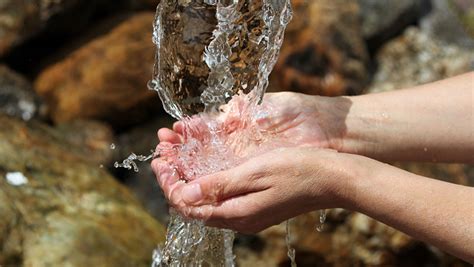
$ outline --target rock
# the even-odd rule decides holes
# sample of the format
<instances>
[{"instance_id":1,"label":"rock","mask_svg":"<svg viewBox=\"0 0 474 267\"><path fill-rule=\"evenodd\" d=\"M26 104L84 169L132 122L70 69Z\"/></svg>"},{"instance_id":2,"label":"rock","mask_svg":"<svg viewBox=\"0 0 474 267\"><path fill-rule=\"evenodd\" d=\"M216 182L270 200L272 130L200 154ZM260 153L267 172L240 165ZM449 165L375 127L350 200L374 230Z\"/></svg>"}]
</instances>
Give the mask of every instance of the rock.
<instances>
[{"instance_id":1,"label":"rock","mask_svg":"<svg viewBox=\"0 0 474 267\"><path fill-rule=\"evenodd\" d=\"M119 25L108 34L92 41L57 63L49 67L40 74L35 83L35 89L45 100L49 106L52 119L57 123L71 121L80 118L106 120L118 127L131 125L157 113L161 106L158 96L153 92L147 89L147 82L151 79L154 60L155 49L151 41L152 26L154 15L151 11L135 15Z\"/></svg>"},{"instance_id":2,"label":"rock","mask_svg":"<svg viewBox=\"0 0 474 267\"><path fill-rule=\"evenodd\" d=\"M427 16L421 20L420 26L423 32L426 32L435 38L445 42L463 47L467 49L474 49L474 39L468 33L462 22L461 17L463 16L458 15L453 8L451 8L450 0L432 0L433 4L433 11ZM471 4L472 12L474 12L474 4ZM464 8L469 9L469 6L461 6Z\"/></svg>"},{"instance_id":3,"label":"rock","mask_svg":"<svg viewBox=\"0 0 474 267\"><path fill-rule=\"evenodd\" d=\"M74 143L60 131L37 122L28 123L0 114L0 191L0 265L5 266L139 266L149 266L153 248L164 239L164 228L142 209L137 200L109 174L95 163L87 159L87 155L77 152ZM12 177L23 178L23 183L14 182ZM90 156L100 148L91 147Z\"/></svg>"},{"instance_id":4,"label":"rock","mask_svg":"<svg viewBox=\"0 0 474 267\"><path fill-rule=\"evenodd\" d=\"M367 40L371 49L375 49L387 40L394 37L405 29L407 26L415 24L420 18L430 10L430 0L387 0L383 1L373 0L357 0L361 7L362 30L364 38Z\"/></svg>"},{"instance_id":5,"label":"rock","mask_svg":"<svg viewBox=\"0 0 474 267\"><path fill-rule=\"evenodd\" d=\"M151 9L156 9L158 4L159 4L160 0L127 0L129 1L132 8L137 9L144 9L142 8Z\"/></svg>"},{"instance_id":6,"label":"rock","mask_svg":"<svg viewBox=\"0 0 474 267\"><path fill-rule=\"evenodd\" d=\"M367 82L367 54L364 42L361 37L358 4L354 1L331 0L309 1L293 0L294 17L286 32L285 39L278 62L273 73L270 89L272 91L288 90L321 95L333 96L351 94L358 94L362 92Z\"/></svg>"},{"instance_id":7,"label":"rock","mask_svg":"<svg viewBox=\"0 0 474 267\"><path fill-rule=\"evenodd\" d=\"M462 48L458 46L443 43L415 27L411 27L405 31L403 35L387 43L379 52L376 57L378 62L379 67L369 88L368 92L378 92L404 88L421 84L435 81L450 77L470 71L474 69L474 54L470 50Z\"/></svg>"},{"instance_id":8,"label":"rock","mask_svg":"<svg viewBox=\"0 0 474 267\"><path fill-rule=\"evenodd\" d=\"M450 0L450 3L452 7L458 15L465 26L467 31L470 33L471 37L474 37L474 3L470 0Z\"/></svg>"},{"instance_id":9,"label":"rock","mask_svg":"<svg viewBox=\"0 0 474 267\"><path fill-rule=\"evenodd\" d=\"M110 148L115 139L112 129L107 125L100 122L94 121L77 120L72 122L57 125L55 129L56 138L63 140L69 144L69 153L72 153L95 165L100 164L106 165L111 163L113 156L113 152Z\"/></svg>"},{"instance_id":10,"label":"rock","mask_svg":"<svg viewBox=\"0 0 474 267\"><path fill-rule=\"evenodd\" d=\"M20 118L27 121L33 118L39 114L41 109L44 109L39 99L33 90L32 86L25 78L9 69L8 67L0 64L0 112L8 115Z\"/></svg>"},{"instance_id":11,"label":"rock","mask_svg":"<svg viewBox=\"0 0 474 267\"><path fill-rule=\"evenodd\" d=\"M20 44L49 27L53 27L55 32L73 32L85 26L92 16L100 7L104 7L104 3L109 0L88 1L72 0L0 0L0 57L4 55L13 47ZM80 13L82 16L71 16Z\"/></svg>"}]
</instances>

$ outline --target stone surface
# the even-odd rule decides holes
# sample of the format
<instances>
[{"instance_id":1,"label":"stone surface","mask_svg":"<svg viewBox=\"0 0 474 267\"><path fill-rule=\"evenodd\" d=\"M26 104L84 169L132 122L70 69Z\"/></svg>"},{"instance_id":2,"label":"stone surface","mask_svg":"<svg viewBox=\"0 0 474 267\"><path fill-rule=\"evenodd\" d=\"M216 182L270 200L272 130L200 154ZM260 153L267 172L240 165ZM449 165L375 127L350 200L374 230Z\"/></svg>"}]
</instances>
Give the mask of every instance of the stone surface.
<instances>
[{"instance_id":1,"label":"stone surface","mask_svg":"<svg viewBox=\"0 0 474 267\"><path fill-rule=\"evenodd\" d=\"M379 52L376 57L379 67L374 76L373 82L368 91L373 92L387 91L435 81L474 70L474 54L469 49L465 49L455 45L442 43L428 34L423 32L414 26L405 31L403 35L387 43Z\"/></svg>"},{"instance_id":2,"label":"stone surface","mask_svg":"<svg viewBox=\"0 0 474 267\"><path fill-rule=\"evenodd\" d=\"M450 3L452 7L458 15L468 31L473 38L474 36L474 2L470 0L450 0Z\"/></svg>"},{"instance_id":3,"label":"stone surface","mask_svg":"<svg viewBox=\"0 0 474 267\"><path fill-rule=\"evenodd\" d=\"M33 90L32 85L23 77L19 74L12 71L6 66L0 64L0 112L8 115L20 118L24 120L29 120L38 115L43 106Z\"/></svg>"},{"instance_id":4,"label":"stone surface","mask_svg":"<svg viewBox=\"0 0 474 267\"><path fill-rule=\"evenodd\" d=\"M0 114L0 192L0 265L5 266L129 266L149 266L153 249L157 243L163 241L164 228L143 210L133 196L97 163L90 159L95 152L102 150L93 146L88 153L78 152L76 146L84 146L81 141L76 143L63 135L68 133L34 122L27 123ZM26 177L28 183L14 187L7 178L11 172L19 172ZM81 131L87 131L88 127L84 127Z\"/></svg>"},{"instance_id":5,"label":"stone surface","mask_svg":"<svg viewBox=\"0 0 474 267\"><path fill-rule=\"evenodd\" d=\"M329 0L309 1L293 0L294 18L288 27L279 60L272 75L270 90L275 91L285 90L331 96L362 93L367 81L367 54L364 42L361 37L359 18L359 9L356 1Z\"/></svg>"},{"instance_id":6,"label":"stone surface","mask_svg":"<svg viewBox=\"0 0 474 267\"><path fill-rule=\"evenodd\" d=\"M467 29L463 24L462 15L457 13L455 5L450 3L449 0L432 0L433 4L433 10L425 17L421 20L420 25L423 32L425 32L438 39L445 42L463 47L467 49L474 49L474 41L473 36L469 35ZM466 6L462 6L463 9L469 10L470 7L474 13L474 4L471 4L472 7Z\"/></svg>"},{"instance_id":7,"label":"stone surface","mask_svg":"<svg viewBox=\"0 0 474 267\"><path fill-rule=\"evenodd\" d=\"M431 8L430 0L387 0L383 1L375 0L357 0L361 7L362 30L364 38L371 42L376 42L378 45L386 40L393 37L409 25L414 24Z\"/></svg>"},{"instance_id":8,"label":"stone surface","mask_svg":"<svg viewBox=\"0 0 474 267\"><path fill-rule=\"evenodd\" d=\"M160 0L128 0L132 8L137 8L139 9L144 8L152 10L152 9L156 9L158 4L159 4Z\"/></svg>"},{"instance_id":9,"label":"stone surface","mask_svg":"<svg viewBox=\"0 0 474 267\"><path fill-rule=\"evenodd\" d=\"M74 31L84 27L96 10L104 7L104 3L109 0L88 1L72 0L0 0L0 57L6 53L13 47L21 43L44 30L48 27L52 27L56 31L61 32ZM81 16L71 16L80 12Z\"/></svg>"},{"instance_id":10,"label":"stone surface","mask_svg":"<svg viewBox=\"0 0 474 267\"><path fill-rule=\"evenodd\" d=\"M49 67L40 74L35 83L35 89L45 100L49 106L50 114L54 122L58 123L82 118L106 120L119 127L129 125L141 121L146 117L153 116L161 108L161 104L156 93L148 90L146 84L151 79L154 60L154 46L151 41L152 26L154 14L146 12L135 15L119 25L109 33L90 42L57 63Z\"/></svg>"}]
</instances>

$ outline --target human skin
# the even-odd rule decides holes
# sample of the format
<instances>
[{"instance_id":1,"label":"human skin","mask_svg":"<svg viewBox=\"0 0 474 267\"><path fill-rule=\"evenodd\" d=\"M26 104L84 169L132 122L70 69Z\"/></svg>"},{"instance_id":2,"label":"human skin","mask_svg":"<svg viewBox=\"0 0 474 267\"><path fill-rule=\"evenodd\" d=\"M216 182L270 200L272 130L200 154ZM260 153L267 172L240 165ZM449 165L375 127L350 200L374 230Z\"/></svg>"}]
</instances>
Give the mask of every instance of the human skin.
<instances>
[{"instance_id":1,"label":"human skin","mask_svg":"<svg viewBox=\"0 0 474 267\"><path fill-rule=\"evenodd\" d=\"M292 127L279 127L286 133L311 136L311 126L316 134L311 138L302 138L309 141L310 147L284 148L278 149L252 159L233 169L199 178L189 183L183 183L163 160L154 160L152 164L160 184L171 204L186 216L205 220L208 225L231 229L246 233L256 232L295 216L313 210L332 208L343 208L360 212L365 214L472 263L474 262L474 204L474 188L444 182L412 174L369 158L384 160L405 160L459 162L473 163L474 148L473 135L473 110L474 72L459 77L411 89L373 95L338 98L311 97L294 94L268 94L266 101L280 101L282 109L292 112L280 112L281 117L288 116L293 119L276 118ZM177 123L173 130L161 129L158 134L161 142L180 143L181 139L182 125ZM291 97L291 101L281 101L282 96ZM296 118L299 123L291 124Z\"/></svg>"}]
</instances>

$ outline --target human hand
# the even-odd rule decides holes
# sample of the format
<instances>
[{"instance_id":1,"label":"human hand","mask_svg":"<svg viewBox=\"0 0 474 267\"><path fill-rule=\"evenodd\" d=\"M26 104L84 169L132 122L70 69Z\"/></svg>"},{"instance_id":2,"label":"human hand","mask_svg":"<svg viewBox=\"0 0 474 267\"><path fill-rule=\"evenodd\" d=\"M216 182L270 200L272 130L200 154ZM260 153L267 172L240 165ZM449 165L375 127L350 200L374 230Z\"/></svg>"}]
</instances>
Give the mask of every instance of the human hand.
<instances>
[{"instance_id":1,"label":"human hand","mask_svg":"<svg viewBox=\"0 0 474 267\"><path fill-rule=\"evenodd\" d=\"M331 150L308 148L284 148L275 150L251 159L235 168L225 171L205 176L188 183L181 181L175 171L164 161L157 159L152 164L153 169L157 175L159 183L173 207L185 216L192 218L203 220L210 226L230 229L245 233L254 233L293 217L314 210L333 208L343 206L342 200L345 193L342 185L347 178L349 173L353 172L350 155L341 154Z\"/></svg>"},{"instance_id":2,"label":"human hand","mask_svg":"<svg viewBox=\"0 0 474 267\"><path fill-rule=\"evenodd\" d=\"M258 120L259 125L264 129L270 132L277 138L282 141L287 141L300 146L308 146L322 148L328 148L338 150L341 146L340 142L344 129L339 126L344 123L339 118L338 109L346 105L340 105L342 99L320 97L288 92L283 92L279 93L269 93L265 94L263 103L269 111L267 115ZM184 125L180 122L174 123L173 130L164 128L160 130L158 134L160 142L171 143L179 143L183 141ZM336 106L336 101L339 101Z\"/></svg>"}]
</instances>

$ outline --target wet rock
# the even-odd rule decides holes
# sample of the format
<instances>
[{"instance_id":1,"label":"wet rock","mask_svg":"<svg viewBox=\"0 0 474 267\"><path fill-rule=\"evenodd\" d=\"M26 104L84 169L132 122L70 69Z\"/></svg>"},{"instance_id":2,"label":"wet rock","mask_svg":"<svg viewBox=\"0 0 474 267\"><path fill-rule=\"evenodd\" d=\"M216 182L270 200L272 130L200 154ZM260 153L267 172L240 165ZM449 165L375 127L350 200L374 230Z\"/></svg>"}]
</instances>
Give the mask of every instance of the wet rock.
<instances>
[{"instance_id":1,"label":"wet rock","mask_svg":"<svg viewBox=\"0 0 474 267\"><path fill-rule=\"evenodd\" d=\"M86 155L74 151L75 144L65 137L61 138L62 132L36 122L27 123L0 114L0 192L0 253L0 265L11 266L149 266L153 249L157 243L163 241L165 229L140 207L139 203L126 188L117 183L114 178L97 164L87 160ZM23 178L24 183L13 183L12 173ZM97 149L92 148L90 155Z\"/></svg>"},{"instance_id":2,"label":"wet rock","mask_svg":"<svg viewBox=\"0 0 474 267\"><path fill-rule=\"evenodd\" d=\"M359 9L356 1L327 0L317 1L305 1L293 0L294 16L286 32L285 39L278 62L273 73L270 90L274 91L285 90L331 96L362 93L367 81L367 54L364 41L361 36L359 18Z\"/></svg>"},{"instance_id":3,"label":"wet rock","mask_svg":"<svg viewBox=\"0 0 474 267\"><path fill-rule=\"evenodd\" d=\"M440 40L448 43L453 44L469 49L474 49L474 41L473 36L469 35L467 29L463 24L462 15L456 13L456 7L449 2L451 0L432 0L433 4L433 11L427 16L421 20L420 26L423 31ZM471 13L474 12L474 4L466 5L459 6L467 10L472 9Z\"/></svg>"},{"instance_id":4,"label":"wet rock","mask_svg":"<svg viewBox=\"0 0 474 267\"><path fill-rule=\"evenodd\" d=\"M96 10L100 7L104 7L104 3L109 0L90 1L70 0L0 0L0 57L4 55L13 47L20 44L51 26L57 32L72 32L85 26ZM80 13L82 16L71 16Z\"/></svg>"},{"instance_id":5,"label":"wet rock","mask_svg":"<svg viewBox=\"0 0 474 267\"><path fill-rule=\"evenodd\" d=\"M373 0L358 0L361 8L360 14L362 21L362 32L364 37L368 42L371 50L377 48L384 42L400 33L408 26L417 23L420 18L430 10L431 6L430 0L387 0L383 1Z\"/></svg>"},{"instance_id":6,"label":"wet rock","mask_svg":"<svg viewBox=\"0 0 474 267\"><path fill-rule=\"evenodd\" d=\"M408 87L439 80L474 70L474 55L471 51L452 44L446 44L434 38L428 34L415 27L411 27L405 31L403 35L389 42L380 50L376 57L379 65L378 69L374 76L373 82L368 91L371 92L377 92L386 91Z\"/></svg>"},{"instance_id":7,"label":"wet rock","mask_svg":"<svg viewBox=\"0 0 474 267\"><path fill-rule=\"evenodd\" d=\"M71 54L61 61L49 67L41 73L35 83L35 89L45 100L49 104L51 118L55 123L70 121L78 118L82 118L106 120L119 127L133 124L153 115L161 108L161 104L156 93L148 90L146 84L151 79L154 60L154 46L151 41L152 26L154 14L145 12L135 15L119 25L108 34L92 41Z\"/></svg>"},{"instance_id":8,"label":"wet rock","mask_svg":"<svg viewBox=\"0 0 474 267\"><path fill-rule=\"evenodd\" d=\"M6 66L0 64L0 112L8 115L20 118L24 120L29 120L38 115L43 106L33 90L31 84L19 74L15 73Z\"/></svg>"}]
</instances>

